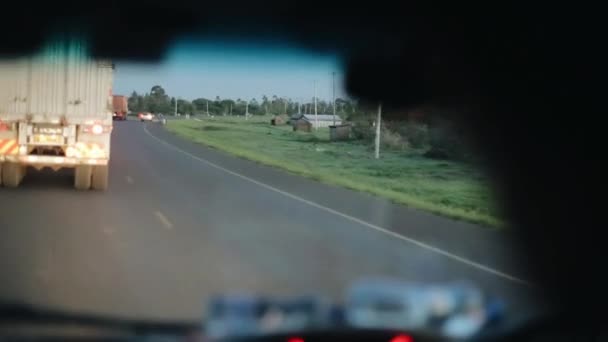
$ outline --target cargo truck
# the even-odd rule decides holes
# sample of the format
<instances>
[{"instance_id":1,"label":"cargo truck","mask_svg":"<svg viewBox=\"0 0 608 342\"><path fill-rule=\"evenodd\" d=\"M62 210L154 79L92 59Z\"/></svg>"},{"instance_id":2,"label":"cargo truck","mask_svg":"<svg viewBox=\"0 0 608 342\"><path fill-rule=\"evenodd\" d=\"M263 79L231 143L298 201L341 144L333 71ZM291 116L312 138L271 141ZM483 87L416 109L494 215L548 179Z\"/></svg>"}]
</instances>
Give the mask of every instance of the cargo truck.
<instances>
[{"instance_id":1,"label":"cargo truck","mask_svg":"<svg viewBox=\"0 0 608 342\"><path fill-rule=\"evenodd\" d=\"M36 169L50 168L56 171L63 168L74 168L74 187L80 190L105 190L108 185L108 167L110 156L110 144L112 128L112 91L113 65L110 61L89 59L84 45L76 40L50 44L38 54L29 57L0 60L0 183L5 187L18 187L30 166Z\"/></svg>"},{"instance_id":2,"label":"cargo truck","mask_svg":"<svg viewBox=\"0 0 608 342\"><path fill-rule=\"evenodd\" d=\"M115 120L119 120L123 121L127 119L128 109L128 101L126 96L118 95L113 95L113 119Z\"/></svg>"}]
</instances>

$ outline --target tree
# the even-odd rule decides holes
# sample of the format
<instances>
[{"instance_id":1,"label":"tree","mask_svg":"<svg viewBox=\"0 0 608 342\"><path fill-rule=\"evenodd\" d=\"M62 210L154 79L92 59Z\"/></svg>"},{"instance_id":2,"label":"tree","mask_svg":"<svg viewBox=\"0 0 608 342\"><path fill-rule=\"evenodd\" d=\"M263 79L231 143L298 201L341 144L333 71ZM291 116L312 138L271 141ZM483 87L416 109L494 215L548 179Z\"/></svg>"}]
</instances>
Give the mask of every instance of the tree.
<instances>
[{"instance_id":1,"label":"tree","mask_svg":"<svg viewBox=\"0 0 608 342\"><path fill-rule=\"evenodd\" d=\"M151 88L151 92L150 94L152 97L161 98L165 96L166 94L164 88L163 89L160 85L156 85Z\"/></svg>"},{"instance_id":2,"label":"tree","mask_svg":"<svg viewBox=\"0 0 608 342\"><path fill-rule=\"evenodd\" d=\"M193 106L195 111L199 112L206 113L207 109L207 104L209 101L208 99L202 98L198 98L194 100L193 99L192 104Z\"/></svg>"},{"instance_id":3,"label":"tree","mask_svg":"<svg viewBox=\"0 0 608 342\"><path fill-rule=\"evenodd\" d=\"M167 113L171 111L171 104L168 96L163 88L160 85L156 85L151 88L150 95L148 101L148 110L155 113Z\"/></svg>"},{"instance_id":4,"label":"tree","mask_svg":"<svg viewBox=\"0 0 608 342\"><path fill-rule=\"evenodd\" d=\"M175 110L174 110L176 101L175 97L171 97L170 101L170 105L173 110L172 111L174 114L175 112Z\"/></svg>"},{"instance_id":5,"label":"tree","mask_svg":"<svg viewBox=\"0 0 608 342\"><path fill-rule=\"evenodd\" d=\"M286 114L291 115L296 114L298 109L296 101L295 103L291 98L287 98L285 99L286 103L286 111L285 109Z\"/></svg>"},{"instance_id":6,"label":"tree","mask_svg":"<svg viewBox=\"0 0 608 342\"><path fill-rule=\"evenodd\" d=\"M235 101L235 106L233 109L233 115L245 115L246 110L247 102L239 98L238 98L236 102Z\"/></svg>"},{"instance_id":7,"label":"tree","mask_svg":"<svg viewBox=\"0 0 608 342\"><path fill-rule=\"evenodd\" d=\"M230 114L231 109L234 108L235 104L233 100L227 99L225 99L220 102L222 110L223 115L227 115Z\"/></svg>"},{"instance_id":8,"label":"tree","mask_svg":"<svg viewBox=\"0 0 608 342\"><path fill-rule=\"evenodd\" d=\"M133 91L128 99L128 107L130 111L138 112L142 110L142 108L140 108L140 95L135 91Z\"/></svg>"},{"instance_id":9,"label":"tree","mask_svg":"<svg viewBox=\"0 0 608 342\"><path fill-rule=\"evenodd\" d=\"M178 99L177 102L177 112L181 114L192 114L194 109L194 107L192 103L186 100L182 99Z\"/></svg>"},{"instance_id":10,"label":"tree","mask_svg":"<svg viewBox=\"0 0 608 342\"><path fill-rule=\"evenodd\" d=\"M254 115L283 114L292 115L300 112L306 114L314 114L314 101L309 99L305 102L295 101L287 97L271 96L263 95L260 102L255 97L248 101L239 98L235 100L227 98L223 99L218 95L209 99L200 97L191 101L178 99L174 96L170 96L161 85L154 85L148 93L140 94L133 90L128 100L130 111L145 111L170 114L174 112L176 100L178 113L186 114L199 113L207 113L207 108L210 114L217 115L244 115L248 107L248 113ZM336 112L345 119L360 120L375 115L375 111L359 105L355 99L345 98L336 98ZM333 103L317 98L317 113L322 114L331 114L333 110Z\"/></svg>"},{"instance_id":11,"label":"tree","mask_svg":"<svg viewBox=\"0 0 608 342\"><path fill-rule=\"evenodd\" d=\"M272 98L270 108L270 113L279 114L280 112L280 101L277 95L273 95Z\"/></svg>"},{"instance_id":12,"label":"tree","mask_svg":"<svg viewBox=\"0 0 608 342\"><path fill-rule=\"evenodd\" d=\"M352 106L352 104L347 100L340 98L338 98L334 101L336 101L336 112L339 114L344 114L346 113L351 112Z\"/></svg>"},{"instance_id":13,"label":"tree","mask_svg":"<svg viewBox=\"0 0 608 342\"><path fill-rule=\"evenodd\" d=\"M138 111L145 111L149 110L147 108L146 97L140 95L137 100L137 105Z\"/></svg>"},{"instance_id":14,"label":"tree","mask_svg":"<svg viewBox=\"0 0 608 342\"><path fill-rule=\"evenodd\" d=\"M263 109L264 113L264 114L268 115L269 113L270 108L269 107L271 104L267 96L265 95L263 95L262 99L262 103L261 105Z\"/></svg>"},{"instance_id":15,"label":"tree","mask_svg":"<svg viewBox=\"0 0 608 342\"><path fill-rule=\"evenodd\" d=\"M255 115L262 115L263 113L262 109L257 99L254 98L253 97L249 103L248 109L250 114Z\"/></svg>"}]
</instances>

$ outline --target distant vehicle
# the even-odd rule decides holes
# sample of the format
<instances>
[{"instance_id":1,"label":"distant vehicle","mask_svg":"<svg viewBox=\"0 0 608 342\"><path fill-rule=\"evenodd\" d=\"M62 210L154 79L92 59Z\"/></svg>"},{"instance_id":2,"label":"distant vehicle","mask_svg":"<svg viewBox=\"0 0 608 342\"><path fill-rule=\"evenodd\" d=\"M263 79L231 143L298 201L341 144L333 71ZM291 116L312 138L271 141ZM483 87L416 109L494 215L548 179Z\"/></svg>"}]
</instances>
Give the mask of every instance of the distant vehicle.
<instances>
[{"instance_id":1,"label":"distant vehicle","mask_svg":"<svg viewBox=\"0 0 608 342\"><path fill-rule=\"evenodd\" d=\"M77 41L52 43L39 54L31 57L1 60L0 65L0 165L1 183L6 187L18 187L25 175L28 165L38 169L49 167L54 170L65 168L75 168L74 187L81 190L89 189L106 190L108 183L108 167L112 126L112 99L111 95L113 72L113 65L110 61L89 59L86 48Z\"/></svg>"},{"instance_id":2,"label":"distant vehicle","mask_svg":"<svg viewBox=\"0 0 608 342\"><path fill-rule=\"evenodd\" d=\"M128 107L128 101L126 96L118 95L113 95L113 119L123 121L127 119Z\"/></svg>"},{"instance_id":3,"label":"distant vehicle","mask_svg":"<svg viewBox=\"0 0 608 342\"><path fill-rule=\"evenodd\" d=\"M139 113L139 115L138 116L141 122L148 121L152 121L154 119L154 115L151 113Z\"/></svg>"}]
</instances>

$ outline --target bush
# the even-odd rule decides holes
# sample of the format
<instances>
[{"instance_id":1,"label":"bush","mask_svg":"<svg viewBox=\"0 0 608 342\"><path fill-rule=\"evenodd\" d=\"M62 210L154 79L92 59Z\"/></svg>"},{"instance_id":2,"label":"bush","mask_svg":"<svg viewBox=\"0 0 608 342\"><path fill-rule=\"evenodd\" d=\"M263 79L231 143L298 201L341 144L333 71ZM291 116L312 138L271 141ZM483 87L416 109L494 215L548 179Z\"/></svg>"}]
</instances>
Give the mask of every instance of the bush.
<instances>
[{"instance_id":1,"label":"bush","mask_svg":"<svg viewBox=\"0 0 608 342\"><path fill-rule=\"evenodd\" d=\"M425 155L426 157L440 159L467 160L470 156L470 152L468 147L463 140L463 134L459 132L454 124L446 120L436 120L429 128L429 142L430 148Z\"/></svg>"},{"instance_id":2,"label":"bush","mask_svg":"<svg viewBox=\"0 0 608 342\"><path fill-rule=\"evenodd\" d=\"M368 121L362 120L353 122L352 133L353 138L358 140L373 141L375 134L374 129Z\"/></svg>"},{"instance_id":3,"label":"bush","mask_svg":"<svg viewBox=\"0 0 608 342\"><path fill-rule=\"evenodd\" d=\"M424 124L414 123L406 123L400 131L401 135L405 137L410 145L414 148L425 148L429 146L429 131L428 126Z\"/></svg>"},{"instance_id":4,"label":"bush","mask_svg":"<svg viewBox=\"0 0 608 342\"><path fill-rule=\"evenodd\" d=\"M429 145L429 133L428 126L425 124L413 122L395 121L391 121L389 122L383 122L383 127L388 129L390 132L394 132L398 134L407 145L418 149L423 148L427 148Z\"/></svg>"},{"instance_id":5,"label":"bush","mask_svg":"<svg viewBox=\"0 0 608 342\"><path fill-rule=\"evenodd\" d=\"M396 125L392 122L382 122L381 133L381 146L385 148L398 150L402 150L409 147L409 143L399 132L395 130ZM368 143L373 144L375 137L375 127L367 121L362 120L353 123L352 132L353 139L363 140Z\"/></svg>"},{"instance_id":6,"label":"bush","mask_svg":"<svg viewBox=\"0 0 608 342\"><path fill-rule=\"evenodd\" d=\"M381 146L385 148L397 150L402 150L407 148L408 144L406 140L397 132L393 132L387 127L383 127L380 137L381 137Z\"/></svg>"}]
</instances>

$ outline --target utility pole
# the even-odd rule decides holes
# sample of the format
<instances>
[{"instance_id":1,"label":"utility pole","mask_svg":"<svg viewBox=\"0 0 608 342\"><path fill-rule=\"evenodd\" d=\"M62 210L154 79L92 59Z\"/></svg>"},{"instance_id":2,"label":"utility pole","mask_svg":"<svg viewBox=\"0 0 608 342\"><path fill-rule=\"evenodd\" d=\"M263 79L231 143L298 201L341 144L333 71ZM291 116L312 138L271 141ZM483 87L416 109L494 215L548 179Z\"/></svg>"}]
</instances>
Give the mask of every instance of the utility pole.
<instances>
[{"instance_id":1,"label":"utility pole","mask_svg":"<svg viewBox=\"0 0 608 342\"><path fill-rule=\"evenodd\" d=\"M317 106L316 85L316 81L314 81L313 84L314 92L314 99L313 97L314 102L314 106L315 122L315 129L318 129L318 119Z\"/></svg>"},{"instance_id":2,"label":"utility pole","mask_svg":"<svg viewBox=\"0 0 608 342\"><path fill-rule=\"evenodd\" d=\"M248 119L249 114L248 111L248 103L250 102L246 102L246 111L245 116L247 121Z\"/></svg>"},{"instance_id":3,"label":"utility pole","mask_svg":"<svg viewBox=\"0 0 608 342\"><path fill-rule=\"evenodd\" d=\"M333 124L335 127L336 123L336 109L335 90L335 72L332 72L332 93L333 111Z\"/></svg>"},{"instance_id":4,"label":"utility pole","mask_svg":"<svg viewBox=\"0 0 608 342\"><path fill-rule=\"evenodd\" d=\"M378 107L377 119L376 124L375 148L375 159L379 159L380 145L381 122L381 116L382 104L380 103Z\"/></svg>"},{"instance_id":5,"label":"utility pole","mask_svg":"<svg viewBox=\"0 0 608 342\"><path fill-rule=\"evenodd\" d=\"M232 106L230 102L229 107L229 115L232 116Z\"/></svg>"},{"instance_id":6,"label":"utility pole","mask_svg":"<svg viewBox=\"0 0 608 342\"><path fill-rule=\"evenodd\" d=\"M208 99L206 102L206 108L207 116L209 116L209 112Z\"/></svg>"},{"instance_id":7,"label":"utility pole","mask_svg":"<svg viewBox=\"0 0 608 342\"><path fill-rule=\"evenodd\" d=\"M175 105L174 116L177 116L177 104L178 100L176 96L175 101Z\"/></svg>"}]
</instances>

